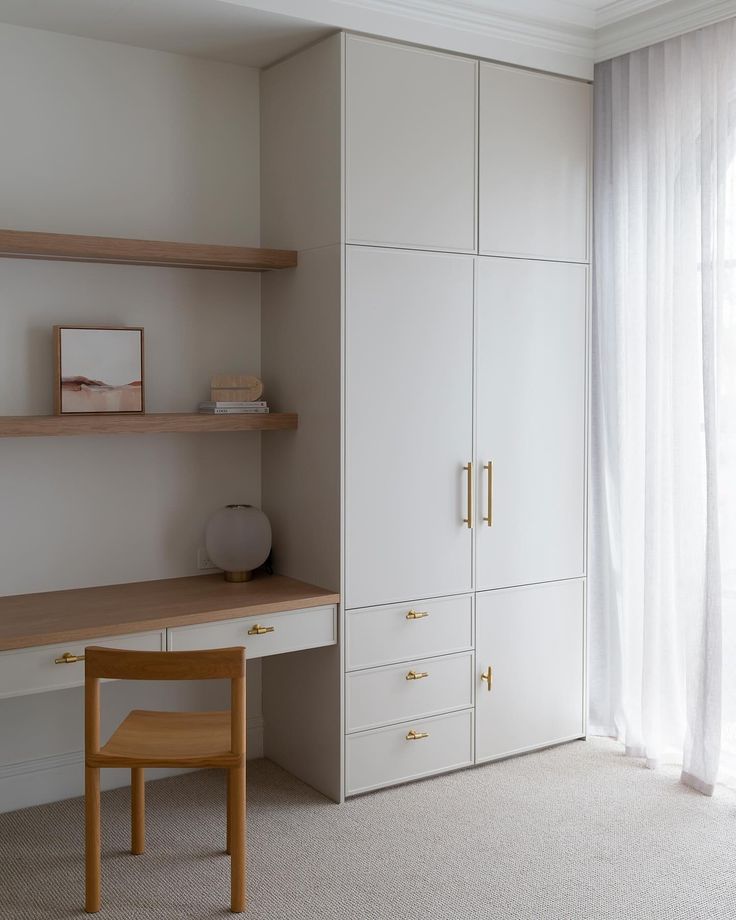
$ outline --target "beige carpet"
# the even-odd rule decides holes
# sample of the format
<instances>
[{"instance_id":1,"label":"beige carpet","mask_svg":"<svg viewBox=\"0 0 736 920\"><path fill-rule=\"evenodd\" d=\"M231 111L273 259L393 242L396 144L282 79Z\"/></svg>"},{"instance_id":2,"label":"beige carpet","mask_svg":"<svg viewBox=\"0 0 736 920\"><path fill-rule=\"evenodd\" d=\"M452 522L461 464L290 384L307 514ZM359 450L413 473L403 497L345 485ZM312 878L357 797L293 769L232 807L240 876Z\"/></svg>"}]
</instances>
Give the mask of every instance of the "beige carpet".
<instances>
[{"instance_id":1,"label":"beige carpet","mask_svg":"<svg viewBox=\"0 0 736 920\"><path fill-rule=\"evenodd\" d=\"M532 755L360 797L340 808L268 762L258 761L248 765L250 903L247 920L576 920L729 920L736 917L736 794L723 788L710 800L679 785L675 774L649 772L607 741L578 742ZM139 858L128 855L128 792L120 790L103 795L103 914L107 920L179 920L226 916L229 860L221 853L224 836L223 783L217 773L201 772L149 784L148 852ZM41 920L82 916L82 800L77 799L0 816L0 919Z\"/></svg>"}]
</instances>

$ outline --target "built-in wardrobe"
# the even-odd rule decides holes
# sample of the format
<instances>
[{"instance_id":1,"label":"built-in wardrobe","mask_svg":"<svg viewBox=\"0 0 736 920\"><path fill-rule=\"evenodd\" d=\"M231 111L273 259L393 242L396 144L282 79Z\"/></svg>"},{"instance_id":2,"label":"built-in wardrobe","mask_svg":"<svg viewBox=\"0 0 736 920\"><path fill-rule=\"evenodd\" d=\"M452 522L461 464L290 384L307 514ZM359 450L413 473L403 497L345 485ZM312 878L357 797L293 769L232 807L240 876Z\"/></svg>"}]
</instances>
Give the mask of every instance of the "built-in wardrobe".
<instances>
[{"instance_id":1,"label":"built-in wardrobe","mask_svg":"<svg viewBox=\"0 0 736 920\"><path fill-rule=\"evenodd\" d=\"M335 799L580 737L585 733L585 578L591 86L585 82L356 35L336 35L267 70L262 74L262 244L299 249L299 268L262 277L262 370L270 401L299 412L300 429L263 445L263 504L274 530L274 565L279 572L340 590L342 601L339 646L264 661L265 753ZM270 736L269 716L283 728Z\"/></svg>"}]
</instances>

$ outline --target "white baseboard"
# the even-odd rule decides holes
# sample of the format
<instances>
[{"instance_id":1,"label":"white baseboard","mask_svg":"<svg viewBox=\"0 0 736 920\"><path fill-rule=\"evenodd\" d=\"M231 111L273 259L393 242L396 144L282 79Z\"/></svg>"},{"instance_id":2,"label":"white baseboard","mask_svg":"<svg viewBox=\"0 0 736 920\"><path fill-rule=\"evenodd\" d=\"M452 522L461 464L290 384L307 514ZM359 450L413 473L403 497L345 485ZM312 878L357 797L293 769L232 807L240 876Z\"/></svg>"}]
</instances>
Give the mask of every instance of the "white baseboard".
<instances>
[{"instance_id":1,"label":"white baseboard","mask_svg":"<svg viewBox=\"0 0 736 920\"><path fill-rule=\"evenodd\" d=\"M46 756L10 764L0 765L0 813L12 811L27 807L79 796L84 792L84 751L75 751ZM248 719L246 729L247 759L255 759L263 756L264 721L261 715ZM101 770L101 784L103 789L111 789L128 785L130 781L129 770ZM185 771L174 769L153 769L147 772L147 778L154 779L178 774Z\"/></svg>"}]
</instances>

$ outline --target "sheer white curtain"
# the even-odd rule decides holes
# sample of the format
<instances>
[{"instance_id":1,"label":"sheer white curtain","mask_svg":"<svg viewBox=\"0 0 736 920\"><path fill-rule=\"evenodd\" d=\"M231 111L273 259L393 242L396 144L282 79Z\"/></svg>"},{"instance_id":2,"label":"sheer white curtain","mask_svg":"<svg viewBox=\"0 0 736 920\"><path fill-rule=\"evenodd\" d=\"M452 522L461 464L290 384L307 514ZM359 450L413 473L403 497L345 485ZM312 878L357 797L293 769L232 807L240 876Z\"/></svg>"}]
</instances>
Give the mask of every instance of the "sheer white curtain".
<instances>
[{"instance_id":1,"label":"sheer white curtain","mask_svg":"<svg viewBox=\"0 0 736 920\"><path fill-rule=\"evenodd\" d=\"M628 751L653 765L664 760L681 762L683 781L710 795L718 775L723 727L723 761L736 754L736 634L733 611L736 594L736 19L597 65L595 77L595 279L594 283L590 586L590 731L623 739Z\"/></svg>"}]
</instances>

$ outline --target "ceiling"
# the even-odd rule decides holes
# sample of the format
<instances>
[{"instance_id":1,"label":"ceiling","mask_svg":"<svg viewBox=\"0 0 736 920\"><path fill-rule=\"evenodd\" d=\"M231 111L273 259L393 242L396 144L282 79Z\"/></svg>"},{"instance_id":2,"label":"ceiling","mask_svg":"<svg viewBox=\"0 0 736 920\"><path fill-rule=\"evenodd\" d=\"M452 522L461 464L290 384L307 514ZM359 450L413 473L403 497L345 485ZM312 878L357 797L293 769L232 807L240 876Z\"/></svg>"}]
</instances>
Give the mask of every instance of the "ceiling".
<instances>
[{"instance_id":1,"label":"ceiling","mask_svg":"<svg viewBox=\"0 0 736 920\"><path fill-rule=\"evenodd\" d=\"M263 67L338 29L349 29L587 78L592 76L593 63L735 15L736 0L0 0L0 22L37 28L257 67Z\"/></svg>"},{"instance_id":2,"label":"ceiling","mask_svg":"<svg viewBox=\"0 0 736 920\"><path fill-rule=\"evenodd\" d=\"M334 28L319 23L246 7L221 0L0 0L0 22L24 26L256 67L263 67L332 32Z\"/></svg>"}]
</instances>

